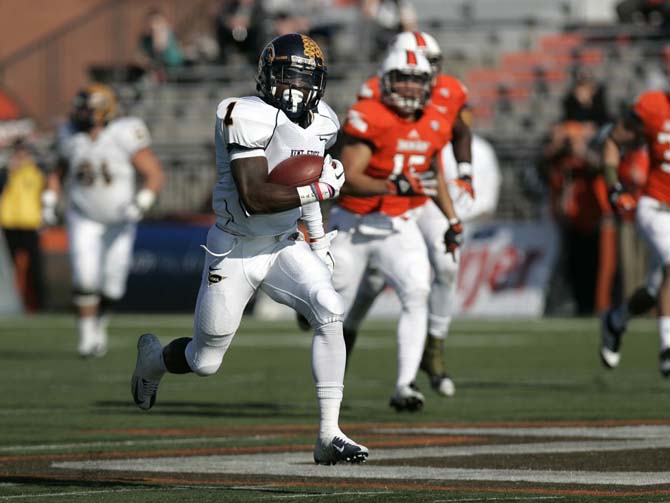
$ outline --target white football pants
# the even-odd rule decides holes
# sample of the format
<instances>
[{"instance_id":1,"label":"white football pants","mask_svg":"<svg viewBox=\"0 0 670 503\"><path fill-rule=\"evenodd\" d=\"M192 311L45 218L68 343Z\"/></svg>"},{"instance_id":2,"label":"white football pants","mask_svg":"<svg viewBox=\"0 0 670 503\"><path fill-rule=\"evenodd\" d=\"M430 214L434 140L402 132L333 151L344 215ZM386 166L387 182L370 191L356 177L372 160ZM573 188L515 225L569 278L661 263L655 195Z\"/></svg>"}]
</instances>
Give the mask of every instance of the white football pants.
<instances>
[{"instance_id":1,"label":"white football pants","mask_svg":"<svg viewBox=\"0 0 670 503\"><path fill-rule=\"evenodd\" d=\"M275 301L293 308L307 318L316 329L312 347L312 368L317 387L326 384L338 388L340 399L345 365L345 348L342 334L343 302L333 287L328 269L304 240L296 240L298 232L274 237L261 237L257 238L234 236L213 225L208 232L205 262L195 312L193 340L186 346L186 359L191 369L200 376L210 375L217 371L240 324L245 307L256 290L260 288Z\"/></svg>"},{"instance_id":2,"label":"white football pants","mask_svg":"<svg viewBox=\"0 0 670 503\"><path fill-rule=\"evenodd\" d=\"M334 288L343 296L346 312L351 308L364 275L368 268L378 271L397 293L402 307L397 330L398 352L398 365L397 386L409 385L416 378L424 346L427 324L428 298L430 287L430 268L426 247L416 222L410 218L398 217L391 219L379 214L374 214L363 217L335 206L329 217L329 229L338 229L338 234L330 246L335 260L333 279Z\"/></svg>"},{"instance_id":3,"label":"white football pants","mask_svg":"<svg viewBox=\"0 0 670 503\"><path fill-rule=\"evenodd\" d=\"M69 210L66 216L66 222L68 233L70 259L74 288L76 293L74 302L84 306L89 298L95 303L100 295L116 300L121 298L125 292L127 279L132 257L132 250L136 232L136 224L128 222L105 224L89 219L73 210Z\"/></svg>"},{"instance_id":4,"label":"white football pants","mask_svg":"<svg viewBox=\"0 0 670 503\"><path fill-rule=\"evenodd\" d=\"M670 264L670 210L666 205L665 209L658 200L647 196L641 196L638 202L636 214L636 222L642 236L647 243L654 256L652 261L658 262L662 264Z\"/></svg>"},{"instance_id":5,"label":"white football pants","mask_svg":"<svg viewBox=\"0 0 670 503\"><path fill-rule=\"evenodd\" d=\"M446 218L432 200L425 204L418 216L417 223L428 252L428 256L433 272L433 282L430 290L429 303L428 332L431 336L442 338L447 336L453 313L459 266L460 252L456 252L455 256L445 252L444 236L448 226ZM348 312L344 327L357 331L374 300L384 288L385 282L384 276L377 270L369 267L365 272L354 301Z\"/></svg>"}]
</instances>

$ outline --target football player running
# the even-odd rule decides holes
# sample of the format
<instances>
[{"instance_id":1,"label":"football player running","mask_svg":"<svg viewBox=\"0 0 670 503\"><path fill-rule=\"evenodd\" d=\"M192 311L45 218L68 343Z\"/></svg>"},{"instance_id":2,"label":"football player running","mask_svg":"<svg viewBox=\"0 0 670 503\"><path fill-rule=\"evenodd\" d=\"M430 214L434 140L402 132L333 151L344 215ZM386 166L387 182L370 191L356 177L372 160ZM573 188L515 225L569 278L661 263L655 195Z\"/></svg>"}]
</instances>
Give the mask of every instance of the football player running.
<instances>
[{"instance_id":1,"label":"football player running","mask_svg":"<svg viewBox=\"0 0 670 503\"><path fill-rule=\"evenodd\" d=\"M324 236L319 201L337 197L344 180L342 163L326 155L320 179L314 184L295 188L268 182L268 173L283 160L299 154L323 155L336 141L340 123L331 108L321 100L326 84L327 71L321 48L308 36L292 33L275 38L263 50L258 64L257 87L260 95L225 99L217 107L215 127L216 159L219 179L212 192L216 223L209 231L205 249L206 259L196 306L193 336L175 339L163 348L154 334L144 334L139 338L137 363L130 383L134 401L142 410L154 406L158 384L166 372L177 374L193 372L201 376L210 376L218 370L240 324L244 308L259 288L276 301L293 308L307 318L315 329L311 360L320 414L320 427L314 451L314 461L319 464L366 461L368 449L348 438L340 429L338 423L346 359L342 328L344 309L342 300L333 287L331 276L332 257L328 251L329 236ZM297 226L299 218L305 219L311 240L310 245L301 239Z\"/></svg>"},{"instance_id":2,"label":"football player running","mask_svg":"<svg viewBox=\"0 0 670 503\"><path fill-rule=\"evenodd\" d=\"M432 200L427 202L422 213L418 218L419 228L428 249L429 259L434 273L429 298L429 317L426 342L420 368L428 375L432 389L444 396L454 396L455 386L444 365L444 344L451 321L461 253L455 250L453 254L445 254L441 240L449 226L447 218ZM449 175L449 188L458 214L462 216L472 212L474 201L472 158L471 149L472 133L462 113L467 100L467 90L459 80L451 76L441 73L442 54L438 44L432 36L423 32L404 32L397 35L391 45L392 49L412 50L425 55L431 66L433 74L433 85L429 103L440 112L452 129L453 135L450 145L445 146L442 153L437 156L440 166L444 156L456 158L457 173ZM356 300L345 321L344 332L349 355L355 342L360 324L377 296L383 290L384 282L380 272L370 268L361 284ZM363 83L358 97L376 100L381 100L380 78L376 76Z\"/></svg>"},{"instance_id":3,"label":"football player running","mask_svg":"<svg viewBox=\"0 0 670 503\"><path fill-rule=\"evenodd\" d=\"M66 220L74 292L73 301L77 309L78 325L78 354L83 357L101 357L107 352L107 328L110 308L124 295L137 223L153 204L165 178L160 162L151 150L149 133L142 120L132 117L116 117L116 98L112 89L102 84L91 84L77 93L73 105L69 124L73 133L63 139L59 147L61 160L57 169L49 175L48 187L42 195L44 221L48 224L55 223L55 209L62 187L67 191L68 207L66 211ZM136 190L136 172L143 178L141 189ZM61 186L63 176L66 183Z\"/></svg>"},{"instance_id":4,"label":"football player running","mask_svg":"<svg viewBox=\"0 0 670 503\"><path fill-rule=\"evenodd\" d=\"M639 96L631 110L618 120L604 144L602 150L606 181L608 185L610 202L616 211L625 212L636 208L636 224L652 253L652 272L646 286L639 289L622 305L605 313L602 322L600 356L603 364L610 369L618 366L620 359L620 345L627 323L632 315L643 313L654 304L657 308L660 345L659 370L664 377L670 376L670 99L666 91L648 91ZM617 171L621 158L621 150L627 146L641 143L646 143L650 159L650 169L646 187L636 204L634 197L623 188L618 178Z\"/></svg>"},{"instance_id":5,"label":"football player running","mask_svg":"<svg viewBox=\"0 0 670 503\"><path fill-rule=\"evenodd\" d=\"M332 251L337 260L333 279L336 289L343 295L347 308L351 307L364 274L370 268L379 271L399 296L402 306L397 332L398 346L398 372L395 391L390 404L398 410L419 410L424 402L424 397L414 384L423 351L428 318L428 300L430 289L430 266L426 244L416 220L426 208L430 195L435 195L444 223L444 231L432 245L439 247L442 254L452 257L458 250L462 229L453 207L442 173L431 169L431 160L452 137L452 124L436 107L427 104L433 81L433 73L427 58L419 52L397 49L389 52L380 69L381 100L361 99L349 110L344 128L348 141L341 154L347 177L342 196L330 215L329 226L339 231L332 244Z\"/></svg>"}]
</instances>

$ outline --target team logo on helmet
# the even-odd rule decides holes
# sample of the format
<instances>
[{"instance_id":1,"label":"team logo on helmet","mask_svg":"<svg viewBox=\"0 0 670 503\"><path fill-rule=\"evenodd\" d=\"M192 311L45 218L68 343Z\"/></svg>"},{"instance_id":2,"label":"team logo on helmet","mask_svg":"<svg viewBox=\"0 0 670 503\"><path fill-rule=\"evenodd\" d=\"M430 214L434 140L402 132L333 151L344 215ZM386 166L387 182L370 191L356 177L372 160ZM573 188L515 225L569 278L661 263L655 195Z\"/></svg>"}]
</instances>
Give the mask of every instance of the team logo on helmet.
<instances>
[{"instance_id":1,"label":"team logo on helmet","mask_svg":"<svg viewBox=\"0 0 670 503\"><path fill-rule=\"evenodd\" d=\"M274 45L270 43L267 47L265 52L264 57L266 63L270 64L274 61L275 57L275 52Z\"/></svg>"},{"instance_id":2,"label":"team logo on helmet","mask_svg":"<svg viewBox=\"0 0 670 503\"><path fill-rule=\"evenodd\" d=\"M301 35L302 40L304 49L304 55L310 59L324 61L324 57L322 51L315 41L305 35Z\"/></svg>"}]
</instances>

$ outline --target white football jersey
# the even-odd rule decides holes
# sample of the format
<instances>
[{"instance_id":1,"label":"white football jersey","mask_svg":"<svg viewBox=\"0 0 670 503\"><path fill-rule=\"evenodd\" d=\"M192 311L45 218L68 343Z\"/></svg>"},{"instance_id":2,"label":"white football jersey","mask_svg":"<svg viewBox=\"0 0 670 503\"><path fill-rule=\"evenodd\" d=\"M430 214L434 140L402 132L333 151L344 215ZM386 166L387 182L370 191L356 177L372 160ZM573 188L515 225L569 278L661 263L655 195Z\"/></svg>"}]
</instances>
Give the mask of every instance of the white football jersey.
<instances>
[{"instance_id":1,"label":"white football jersey","mask_svg":"<svg viewBox=\"0 0 670 503\"><path fill-rule=\"evenodd\" d=\"M68 185L70 206L80 214L92 220L103 223L115 223L124 220L124 211L134 198L136 182L136 173L131 160L135 153L150 145L150 135L144 122L137 118L127 117L113 120L93 139L86 133L76 133L64 141L61 155L68 160Z\"/></svg>"},{"instance_id":2,"label":"white football jersey","mask_svg":"<svg viewBox=\"0 0 670 503\"><path fill-rule=\"evenodd\" d=\"M289 119L281 110L266 103L259 97L250 96L238 98L229 98L218 104L215 128L216 162L218 173L218 181L213 190L213 205L219 227L233 234L244 236L274 236L295 230L302 211L299 207L278 213L250 215L243 207L230 167L232 150L253 150L252 155L261 155L267 158L269 172L282 161L295 155L310 154L324 156L325 150L335 143L339 127L337 116L327 104L320 102L311 124L307 128L303 128Z\"/></svg>"}]
</instances>

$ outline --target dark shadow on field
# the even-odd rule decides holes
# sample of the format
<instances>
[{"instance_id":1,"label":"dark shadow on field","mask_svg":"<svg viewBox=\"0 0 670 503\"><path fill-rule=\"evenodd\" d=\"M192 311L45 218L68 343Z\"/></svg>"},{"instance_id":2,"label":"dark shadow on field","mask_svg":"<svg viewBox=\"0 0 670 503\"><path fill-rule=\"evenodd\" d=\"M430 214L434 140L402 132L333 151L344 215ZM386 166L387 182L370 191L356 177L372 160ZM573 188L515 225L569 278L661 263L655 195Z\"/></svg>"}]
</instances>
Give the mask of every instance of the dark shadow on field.
<instances>
[{"instance_id":1,"label":"dark shadow on field","mask_svg":"<svg viewBox=\"0 0 670 503\"><path fill-rule=\"evenodd\" d=\"M162 401L149 411L152 416L184 416L207 417L253 418L264 417L281 417L302 418L314 416L313 404L291 403L255 402L212 402L190 401ZM143 413L129 401L119 401L108 400L94 402L100 414L114 414Z\"/></svg>"},{"instance_id":2,"label":"dark shadow on field","mask_svg":"<svg viewBox=\"0 0 670 503\"><path fill-rule=\"evenodd\" d=\"M0 483L6 483L26 485L33 485L47 487L68 487L95 488L100 489L104 488L111 489L123 489L131 486L136 487L140 486L161 488L161 485L154 484L112 481L106 481L98 479L93 480L64 478L62 479L54 478L53 475L46 475L42 477L38 475L25 476L9 475L4 476L0 476ZM89 473L91 477L96 477L102 472L90 471ZM17 498L22 497L17 494Z\"/></svg>"}]
</instances>

